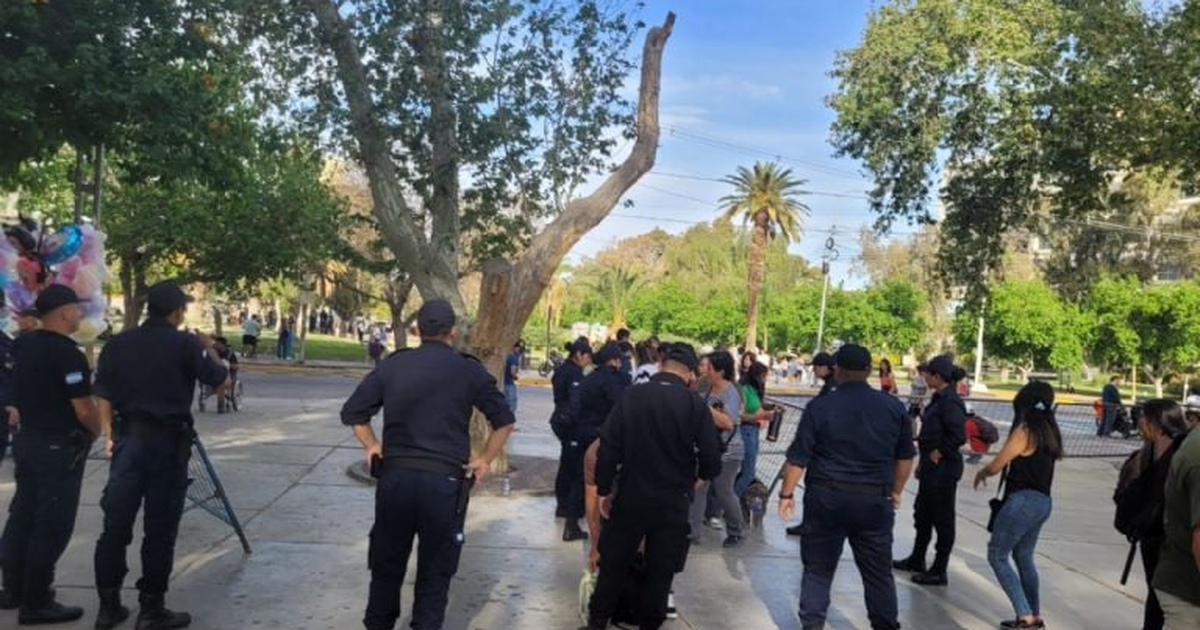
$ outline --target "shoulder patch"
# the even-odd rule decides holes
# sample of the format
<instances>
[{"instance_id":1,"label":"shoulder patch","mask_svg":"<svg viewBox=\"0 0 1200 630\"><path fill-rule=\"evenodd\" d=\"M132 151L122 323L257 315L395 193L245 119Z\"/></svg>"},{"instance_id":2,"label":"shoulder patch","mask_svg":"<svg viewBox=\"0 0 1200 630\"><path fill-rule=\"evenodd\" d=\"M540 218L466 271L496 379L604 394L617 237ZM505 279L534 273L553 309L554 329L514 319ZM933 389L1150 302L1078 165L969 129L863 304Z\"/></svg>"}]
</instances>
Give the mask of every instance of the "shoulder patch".
<instances>
[{"instance_id":1,"label":"shoulder patch","mask_svg":"<svg viewBox=\"0 0 1200 630\"><path fill-rule=\"evenodd\" d=\"M68 385L77 385L83 382L84 376L82 372L77 371L69 373L65 376L65 383Z\"/></svg>"}]
</instances>

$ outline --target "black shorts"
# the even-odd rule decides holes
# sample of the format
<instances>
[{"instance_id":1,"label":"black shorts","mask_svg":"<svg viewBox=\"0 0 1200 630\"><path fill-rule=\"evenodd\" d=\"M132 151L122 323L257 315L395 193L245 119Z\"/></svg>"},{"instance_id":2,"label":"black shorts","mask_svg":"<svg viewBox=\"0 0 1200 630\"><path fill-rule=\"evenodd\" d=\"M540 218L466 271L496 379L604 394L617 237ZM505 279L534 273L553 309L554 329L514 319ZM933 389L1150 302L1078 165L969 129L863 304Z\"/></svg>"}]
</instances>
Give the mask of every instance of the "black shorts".
<instances>
[{"instance_id":1,"label":"black shorts","mask_svg":"<svg viewBox=\"0 0 1200 630\"><path fill-rule=\"evenodd\" d=\"M257 337L253 335L243 335L242 340L244 346L256 346L258 341Z\"/></svg>"}]
</instances>

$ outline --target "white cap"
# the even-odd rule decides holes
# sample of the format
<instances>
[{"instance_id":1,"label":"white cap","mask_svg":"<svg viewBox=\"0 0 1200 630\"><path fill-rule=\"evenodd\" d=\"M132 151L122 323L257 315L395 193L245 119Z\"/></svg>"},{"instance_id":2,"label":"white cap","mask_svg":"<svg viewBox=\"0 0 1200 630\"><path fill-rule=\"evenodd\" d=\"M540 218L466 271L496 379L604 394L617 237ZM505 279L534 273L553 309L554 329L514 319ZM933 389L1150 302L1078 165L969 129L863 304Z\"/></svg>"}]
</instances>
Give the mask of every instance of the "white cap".
<instances>
[{"instance_id":1,"label":"white cap","mask_svg":"<svg viewBox=\"0 0 1200 630\"><path fill-rule=\"evenodd\" d=\"M1200 395L1190 395L1185 398L1184 403L1185 412L1193 412L1200 413Z\"/></svg>"}]
</instances>

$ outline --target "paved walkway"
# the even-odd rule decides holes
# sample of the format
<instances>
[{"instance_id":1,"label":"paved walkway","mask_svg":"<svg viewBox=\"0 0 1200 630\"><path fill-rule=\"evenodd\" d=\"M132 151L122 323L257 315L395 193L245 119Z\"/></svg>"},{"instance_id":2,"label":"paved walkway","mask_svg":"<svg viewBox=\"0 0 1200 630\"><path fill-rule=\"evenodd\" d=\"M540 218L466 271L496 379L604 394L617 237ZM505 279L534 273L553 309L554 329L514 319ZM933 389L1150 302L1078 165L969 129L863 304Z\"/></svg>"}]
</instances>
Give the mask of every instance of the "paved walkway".
<instances>
[{"instance_id":1,"label":"paved walkway","mask_svg":"<svg viewBox=\"0 0 1200 630\"><path fill-rule=\"evenodd\" d=\"M367 583L366 536L372 517L372 491L352 480L343 471L361 455L349 432L336 421L336 410L356 381L332 375L248 374L246 411L231 416L202 415L197 424L255 549L245 556L226 525L197 510L184 515L177 552L177 568L169 603L195 615L194 629L207 630L251 628L301 630L359 629ZM447 630L572 629L578 625L576 591L585 553L583 545L560 543L551 498L535 493L477 497L472 503L462 567L453 587ZM1055 511L1039 549L1045 614L1053 628L1136 628L1140 622L1141 574L1136 569L1128 589L1117 584L1126 548L1111 528L1110 488L1116 473L1112 462L1074 460L1063 465L1057 482ZM742 549L723 550L719 533L708 529L676 583L681 619L666 626L672 630L799 629L795 613L800 574L797 542L784 536L782 523L772 514ZM948 589L925 590L900 579L899 591L904 627L987 629L1011 614L986 562L986 495L963 486L960 497L959 543ZM96 608L91 557L102 519L98 503L106 474L101 462L90 462L76 533L59 568L58 585L63 600L86 606L88 615L68 630L90 628ZM514 437L513 452L526 456L551 456L557 448L545 425L550 405L548 390L532 388L522 391L521 429ZM858 575L847 552L837 576L830 627L836 630L868 629ZM911 495L899 518L897 552L905 553L911 540ZM0 503L7 503L13 491L11 463L0 466ZM136 547L130 555L131 585L140 573ZM0 628L16 627L14 612L0 612Z\"/></svg>"}]
</instances>

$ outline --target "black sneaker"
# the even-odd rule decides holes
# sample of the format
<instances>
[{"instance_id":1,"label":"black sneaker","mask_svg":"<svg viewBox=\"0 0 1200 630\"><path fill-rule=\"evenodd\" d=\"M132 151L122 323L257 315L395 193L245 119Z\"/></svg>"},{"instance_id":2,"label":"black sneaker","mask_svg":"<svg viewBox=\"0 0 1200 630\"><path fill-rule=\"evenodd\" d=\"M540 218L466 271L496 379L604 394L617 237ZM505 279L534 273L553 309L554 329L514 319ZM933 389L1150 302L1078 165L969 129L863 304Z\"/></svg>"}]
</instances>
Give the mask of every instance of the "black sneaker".
<instances>
[{"instance_id":1,"label":"black sneaker","mask_svg":"<svg viewBox=\"0 0 1200 630\"><path fill-rule=\"evenodd\" d=\"M734 548L739 547L742 543L743 538L741 536L733 535L728 535L722 544L723 548Z\"/></svg>"},{"instance_id":2,"label":"black sneaker","mask_svg":"<svg viewBox=\"0 0 1200 630\"><path fill-rule=\"evenodd\" d=\"M923 561L919 561L910 556L910 557L899 560L893 561L892 566L895 570L918 574L927 572L927 567Z\"/></svg>"},{"instance_id":3,"label":"black sneaker","mask_svg":"<svg viewBox=\"0 0 1200 630\"><path fill-rule=\"evenodd\" d=\"M18 617L18 624L23 625L42 625L64 623L75 621L81 618L84 612L81 607L64 605L56 601L52 600L48 603L37 608L21 607Z\"/></svg>"},{"instance_id":4,"label":"black sneaker","mask_svg":"<svg viewBox=\"0 0 1200 630\"><path fill-rule=\"evenodd\" d=\"M21 604L22 596L14 591L5 589L0 591L0 610L14 610L19 608Z\"/></svg>"},{"instance_id":5,"label":"black sneaker","mask_svg":"<svg viewBox=\"0 0 1200 630\"><path fill-rule=\"evenodd\" d=\"M668 595L667 604L667 610L666 615L667 619L677 619L679 615L676 607L675 598L673 591L670 591Z\"/></svg>"},{"instance_id":6,"label":"black sneaker","mask_svg":"<svg viewBox=\"0 0 1200 630\"><path fill-rule=\"evenodd\" d=\"M1043 620L1039 619L1032 622L1026 622L1018 619L1016 620L1007 620L1000 623L1000 628L1007 630L1038 629L1046 628Z\"/></svg>"},{"instance_id":7,"label":"black sneaker","mask_svg":"<svg viewBox=\"0 0 1200 630\"><path fill-rule=\"evenodd\" d=\"M922 573L917 573L912 576L912 581L916 584L924 586L948 586L948 577L946 573L942 572L924 572Z\"/></svg>"}]
</instances>

